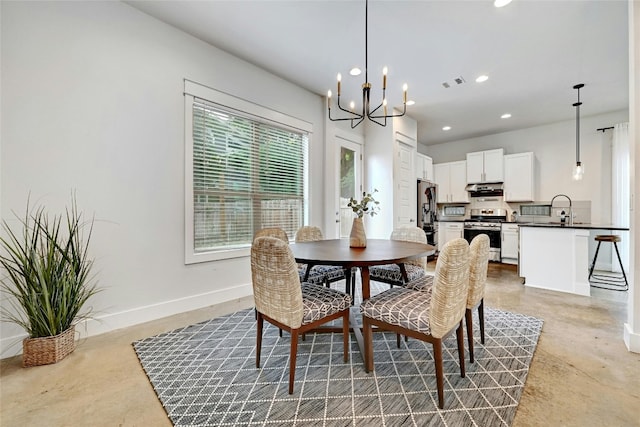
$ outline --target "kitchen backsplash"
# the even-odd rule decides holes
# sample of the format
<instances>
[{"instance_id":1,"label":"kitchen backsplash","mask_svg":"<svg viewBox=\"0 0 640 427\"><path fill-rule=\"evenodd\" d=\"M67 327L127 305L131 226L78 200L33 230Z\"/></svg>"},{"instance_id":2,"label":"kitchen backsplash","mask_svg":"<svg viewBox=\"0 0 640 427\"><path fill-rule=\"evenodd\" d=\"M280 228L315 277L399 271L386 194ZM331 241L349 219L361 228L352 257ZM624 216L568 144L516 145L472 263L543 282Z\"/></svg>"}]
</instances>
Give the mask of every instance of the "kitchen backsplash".
<instances>
[{"instance_id":1,"label":"kitchen backsplash","mask_svg":"<svg viewBox=\"0 0 640 427\"><path fill-rule=\"evenodd\" d=\"M486 198L472 198L470 203L465 207L467 208L466 217L468 218L471 209L494 208L499 208L506 209L508 220L513 221L514 217L513 212L516 212L515 218L516 222L539 223L559 222L560 218L559 214L563 211L568 215L569 202L565 199L556 199L551 210L551 216L541 215L520 215L520 205L549 205L550 201L539 201L522 203L504 202L503 197L488 197ZM591 201L579 201L573 200L572 205L574 223L591 223Z\"/></svg>"}]
</instances>

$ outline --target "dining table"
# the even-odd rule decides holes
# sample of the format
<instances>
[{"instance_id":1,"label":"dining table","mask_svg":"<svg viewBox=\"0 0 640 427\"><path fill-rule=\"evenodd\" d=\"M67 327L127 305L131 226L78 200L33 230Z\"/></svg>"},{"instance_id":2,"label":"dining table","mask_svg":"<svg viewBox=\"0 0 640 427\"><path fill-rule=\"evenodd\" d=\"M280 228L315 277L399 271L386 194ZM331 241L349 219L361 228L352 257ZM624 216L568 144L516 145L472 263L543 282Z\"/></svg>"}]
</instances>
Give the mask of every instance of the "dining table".
<instances>
[{"instance_id":1,"label":"dining table","mask_svg":"<svg viewBox=\"0 0 640 427\"><path fill-rule=\"evenodd\" d=\"M365 247L350 247L350 239L332 239L293 243L290 246L296 261L307 265L307 276L314 265L331 265L340 266L345 269L346 289L351 289L351 272L354 267L359 268L361 275L361 292L363 300L369 299L371 295L369 267L377 265L395 264L399 266L405 282L408 281L404 263L410 260L434 254L436 248L431 245L422 243L385 239L367 239ZM364 355L364 345L361 328L357 326L359 324L352 309L350 316L351 327L359 347L361 355ZM328 332L341 332L341 328L327 328Z\"/></svg>"}]
</instances>

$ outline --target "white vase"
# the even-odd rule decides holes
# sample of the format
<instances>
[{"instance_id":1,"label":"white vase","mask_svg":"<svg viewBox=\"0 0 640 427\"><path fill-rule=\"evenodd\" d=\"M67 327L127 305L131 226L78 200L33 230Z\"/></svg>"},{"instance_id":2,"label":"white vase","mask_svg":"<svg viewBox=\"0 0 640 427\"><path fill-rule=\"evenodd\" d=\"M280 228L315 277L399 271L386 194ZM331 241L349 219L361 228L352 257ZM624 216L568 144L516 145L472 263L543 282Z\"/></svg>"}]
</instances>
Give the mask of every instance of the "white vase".
<instances>
[{"instance_id":1,"label":"white vase","mask_svg":"<svg viewBox=\"0 0 640 427\"><path fill-rule=\"evenodd\" d=\"M350 234L350 247L357 248L365 248L367 244L366 236L363 222L363 218L359 217L355 217L353 221L352 228Z\"/></svg>"}]
</instances>

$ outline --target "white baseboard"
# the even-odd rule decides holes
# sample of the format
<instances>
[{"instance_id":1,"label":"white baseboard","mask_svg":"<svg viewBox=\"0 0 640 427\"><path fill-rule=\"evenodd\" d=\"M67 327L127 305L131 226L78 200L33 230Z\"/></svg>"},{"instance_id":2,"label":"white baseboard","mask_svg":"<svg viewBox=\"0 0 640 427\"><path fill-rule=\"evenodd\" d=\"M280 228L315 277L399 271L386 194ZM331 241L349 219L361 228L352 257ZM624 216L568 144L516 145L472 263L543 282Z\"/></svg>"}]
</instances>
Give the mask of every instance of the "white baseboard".
<instances>
[{"instance_id":1,"label":"white baseboard","mask_svg":"<svg viewBox=\"0 0 640 427\"><path fill-rule=\"evenodd\" d=\"M209 292L131 309L96 317L82 322L76 326L76 333L84 338L143 323L181 313L223 303L248 296L252 294L252 287L250 283L233 287L216 290ZM27 337L27 333L0 339L0 359L16 356L22 353L22 340Z\"/></svg>"},{"instance_id":2,"label":"white baseboard","mask_svg":"<svg viewBox=\"0 0 640 427\"><path fill-rule=\"evenodd\" d=\"M624 341L626 345L628 350L635 353L640 353L640 333L635 333L631 330L631 326L626 322L624 325Z\"/></svg>"}]
</instances>

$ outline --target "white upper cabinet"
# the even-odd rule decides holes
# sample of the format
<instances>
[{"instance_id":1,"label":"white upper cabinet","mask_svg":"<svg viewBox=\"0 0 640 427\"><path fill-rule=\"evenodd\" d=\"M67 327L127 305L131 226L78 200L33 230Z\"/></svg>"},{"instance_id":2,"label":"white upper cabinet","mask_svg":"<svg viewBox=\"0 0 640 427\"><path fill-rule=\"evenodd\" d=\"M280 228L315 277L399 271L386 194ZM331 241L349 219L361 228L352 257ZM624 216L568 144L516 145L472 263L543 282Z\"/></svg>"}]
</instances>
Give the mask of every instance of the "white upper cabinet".
<instances>
[{"instance_id":1,"label":"white upper cabinet","mask_svg":"<svg viewBox=\"0 0 640 427\"><path fill-rule=\"evenodd\" d=\"M466 169L467 183L504 182L504 167L503 163L504 153L504 148L471 153L467 153L467 164Z\"/></svg>"},{"instance_id":2,"label":"white upper cabinet","mask_svg":"<svg viewBox=\"0 0 640 427\"><path fill-rule=\"evenodd\" d=\"M466 190L466 161L458 161L456 162L442 163L434 165L434 180L438 187L436 193L436 198L438 203L468 203L470 199Z\"/></svg>"},{"instance_id":3,"label":"white upper cabinet","mask_svg":"<svg viewBox=\"0 0 640 427\"><path fill-rule=\"evenodd\" d=\"M431 157L424 155L418 152L416 155L415 169L416 167L416 175L417 179L429 181L433 182L434 180L433 162Z\"/></svg>"},{"instance_id":4,"label":"white upper cabinet","mask_svg":"<svg viewBox=\"0 0 640 427\"><path fill-rule=\"evenodd\" d=\"M504 157L504 193L505 201L531 201L535 200L534 195L534 164L535 158L532 152L521 153L506 155Z\"/></svg>"}]
</instances>

